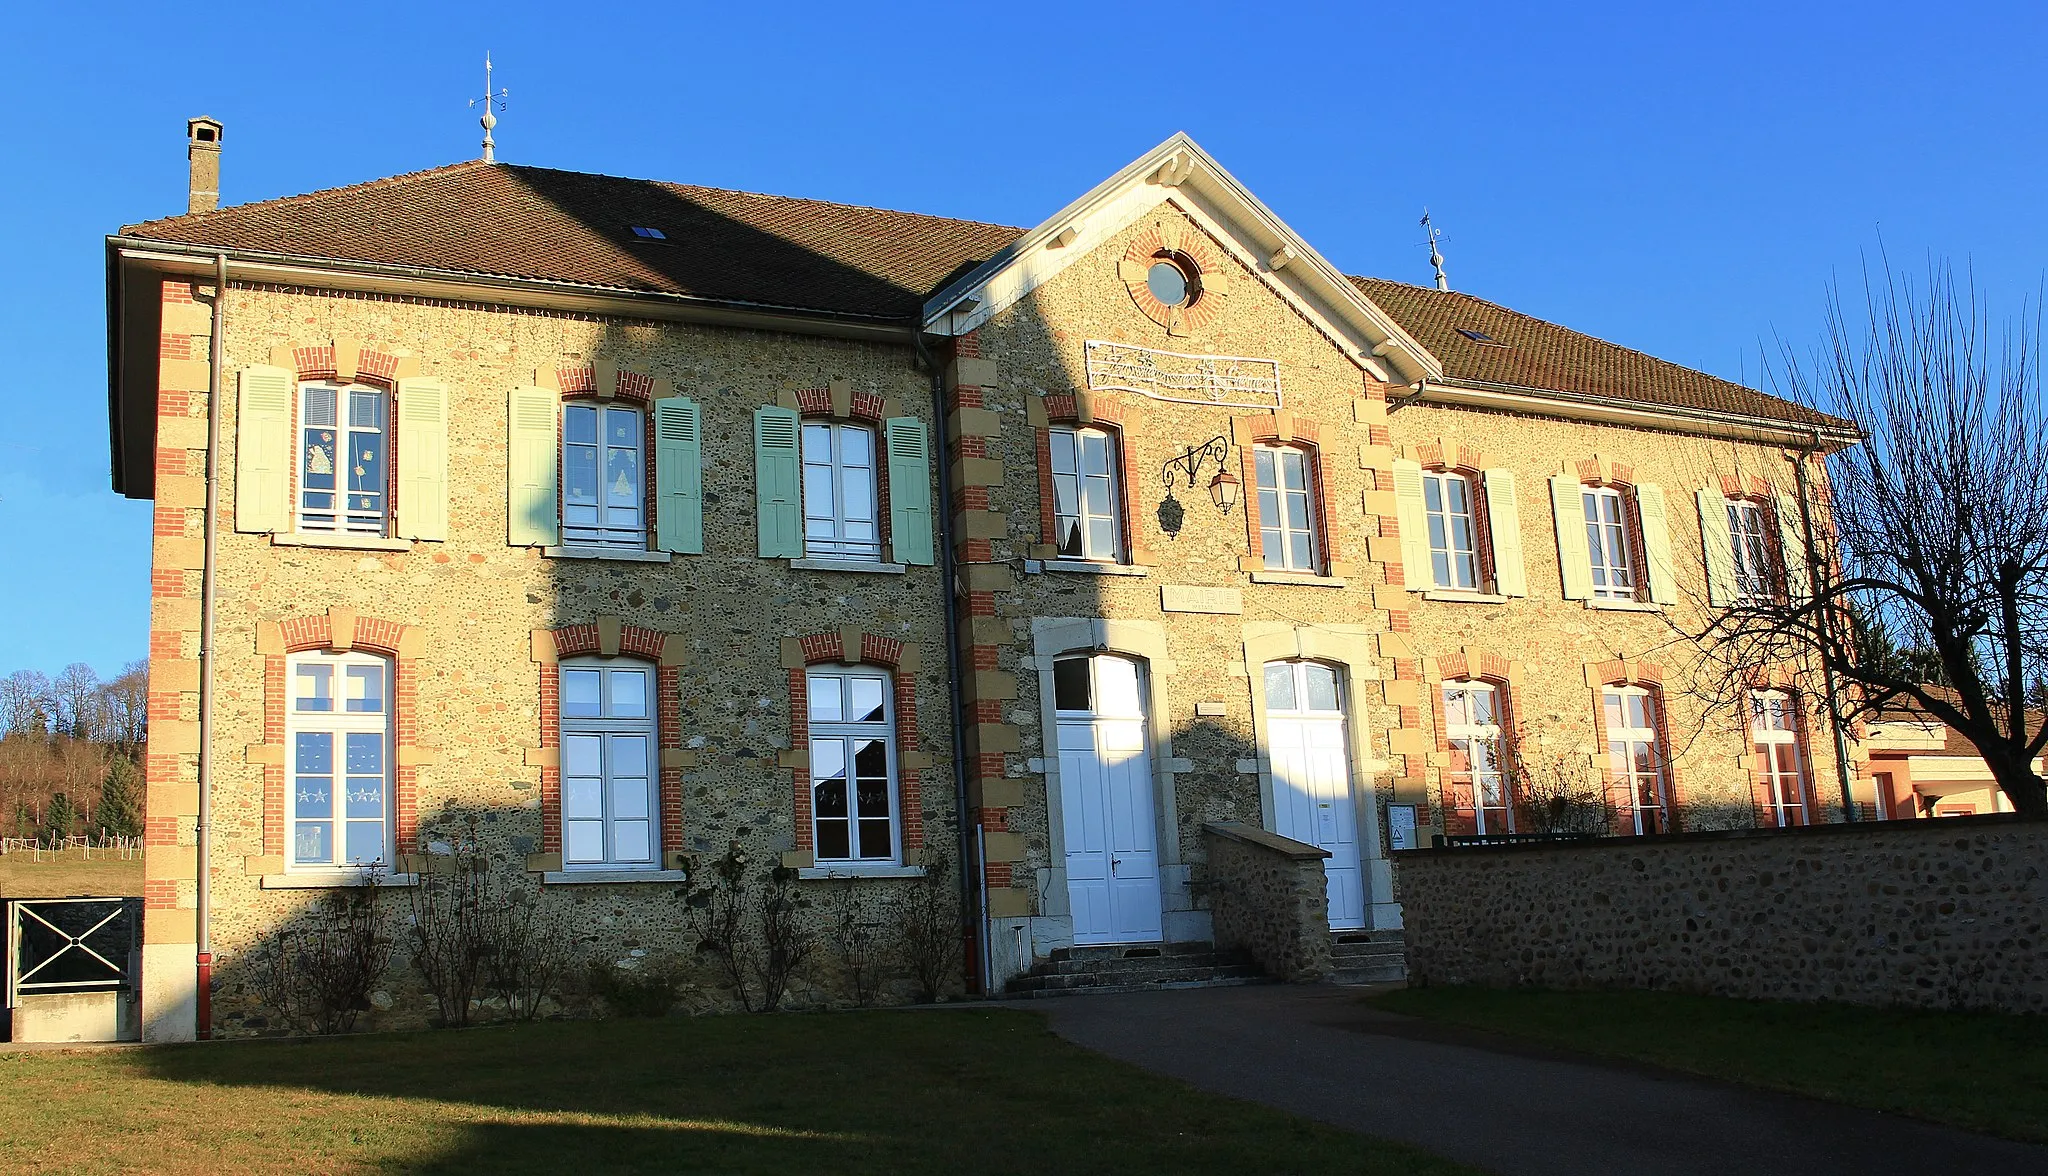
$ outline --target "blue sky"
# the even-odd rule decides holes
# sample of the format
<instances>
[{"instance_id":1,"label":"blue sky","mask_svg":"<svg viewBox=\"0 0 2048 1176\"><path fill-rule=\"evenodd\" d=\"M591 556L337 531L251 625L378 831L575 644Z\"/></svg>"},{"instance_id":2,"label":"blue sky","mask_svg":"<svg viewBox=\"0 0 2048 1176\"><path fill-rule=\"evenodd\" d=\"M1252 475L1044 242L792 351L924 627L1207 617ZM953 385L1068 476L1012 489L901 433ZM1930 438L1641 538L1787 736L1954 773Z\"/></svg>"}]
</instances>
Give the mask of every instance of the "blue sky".
<instances>
[{"instance_id":1,"label":"blue sky","mask_svg":"<svg viewBox=\"0 0 2048 1176\"><path fill-rule=\"evenodd\" d=\"M13 375L0 399L0 531L14 548L0 581L0 672L86 661L107 673L146 651L148 509L107 489L102 236L123 224L183 210L183 119L204 112L225 121L224 201L234 203L345 184L474 157L481 57L488 47L513 98L498 132L501 160L816 197L1029 226L1175 130L1187 130L1333 261L1351 271L1421 282L1429 278L1417 216L1433 210L1454 287L1726 377L1756 381L1759 351L1775 338L1812 339L1831 275L1853 276L1880 234L1895 260L1953 255L2005 306L2038 293L2048 252L2042 62L2048 18L2039 4L1436 4L757 4L542 5L499 3L309 6L24 5L0 48L0 106L11 114L0 214L11 270L0 304Z\"/></svg>"}]
</instances>

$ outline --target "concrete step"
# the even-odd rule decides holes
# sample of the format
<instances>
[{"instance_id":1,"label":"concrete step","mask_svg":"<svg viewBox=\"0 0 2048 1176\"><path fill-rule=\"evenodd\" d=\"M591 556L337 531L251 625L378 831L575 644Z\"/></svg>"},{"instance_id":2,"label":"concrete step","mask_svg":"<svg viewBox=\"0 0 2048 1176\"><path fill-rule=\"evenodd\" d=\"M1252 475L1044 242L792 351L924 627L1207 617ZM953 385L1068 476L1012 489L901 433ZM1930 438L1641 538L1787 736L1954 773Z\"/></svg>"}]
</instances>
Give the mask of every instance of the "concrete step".
<instances>
[{"instance_id":1,"label":"concrete step","mask_svg":"<svg viewBox=\"0 0 2048 1176\"><path fill-rule=\"evenodd\" d=\"M1012 980L1008 990L1014 994L1041 992L1201 985L1223 981L1243 981L1263 978L1260 969L1247 965L1217 967L1196 965L1143 973L1117 972L1096 972L1031 974Z\"/></svg>"},{"instance_id":2,"label":"concrete step","mask_svg":"<svg viewBox=\"0 0 2048 1176\"><path fill-rule=\"evenodd\" d=\"M1193 967L1253 966L1252 958L1245 952L1217 952L1199 954L1113 959L1048 961L1034 966L1029 974L1083 975L1088 974L1142 976L1171 972Z\"/></svg>"},{"instance_id":3,"label":"concrete step","mask_svg":"<svg viewBox=\"0 0 2048 1176\"><path fill-rule=\"evenodd\" d=\"M1157 958L1209 954L1215 951L1214 945L1205 940L1173 943L1108 945L1104 946L1075 946L1054 949L1047 957L1049 961L1130 959Z\"/></svg>"},{"instance_id":4,"label":"concrete step","mask_svg":"<svg viewBox=\"0 0 2048 1176\"><path fill-rule=\"evenodd\" d=\"M1102 995L1119 993L1197 988L1249 986L1276 983L1270 978L1261 974L1247 977L1220 977L1203 981L1185 982L1178 981L1140 984L1108 984L1068 988L1042 988L1020 989L1021 981L1013 981L1005 996L1012 999L1041 999L1081 995Z\"/></svg>"},{"instance_id":5,"label":"concrete step","mask_svg":"<svg viewBox=\"0 0 2048 1176\"><path fill-rule=\"evenodd\" d=\"M1406 962L1395 961L1384 964L1361 968L1349 967L1337 969L1327 978L1327 982L1339 985L1366 985L1392 983L1407 980Z\"/></svg>"},{"instance_id":6,"label":"concrete step","mask_svg":"<svg viewBox=\"0 0 2048 1176\"><path fill-rule=\"evenodd\" d=\"M1404 981L1407 975L1404 934L1399 930L1333 932L1332 953L1333 970L1328 982L1343 985L1383 984Z\"/></svg>"}]
</instances>

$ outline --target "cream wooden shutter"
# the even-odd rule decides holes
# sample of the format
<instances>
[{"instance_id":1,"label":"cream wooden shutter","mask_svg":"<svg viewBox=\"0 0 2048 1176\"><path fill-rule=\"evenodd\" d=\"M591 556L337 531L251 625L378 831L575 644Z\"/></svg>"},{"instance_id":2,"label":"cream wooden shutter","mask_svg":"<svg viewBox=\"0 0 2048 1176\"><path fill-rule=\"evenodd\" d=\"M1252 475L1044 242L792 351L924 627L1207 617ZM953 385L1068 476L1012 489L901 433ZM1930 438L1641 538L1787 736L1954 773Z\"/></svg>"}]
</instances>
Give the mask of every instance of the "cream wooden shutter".
<instances>
[{"instance_id":1,"label":"cream wooden shutter","mask_svg":"<svg viewBox=\"0 0 2048 1176\"><path fill-rule=\"evenodd\" d=\"M1813 582L1798 498L1782 493L1775 493L1774 506L1781 542L1781 560L1784 566L1787 596L1795 603L1809 599L1813 593Z\"/></svg>"},{"instance_id":2,"label":"cream wooden shutter","mask_svg":"<svg viewBox=\"0 0 2048 1176\"><path fill-rule=\"evenodd\" d=\"M557 485L560 394L553 390L530 386L512 389L508 399L508 440L507 479L508 541L513 546L550 546L559 543L559 519Z\"/></svg>"},{"instance_id":3,"label":"cream wooden shutter","mask_svg":"<svg viewBox=\"0 0 2048 1176\"><path fill-rule=\"evenodd\" d=\"M1587 600L1592 596L1591 572L1581 483L1575 476L1560 472L1549 479L1554 515L1561 576L1562 594L1565 599Z\"/></svg>"},{"instance_id":4,"label":"cream wooden shutter","mask_svg":"<svg viewBox=\"0 0 2048 1176\"><path fill-rule=\"evenodd\" d=\"M396 394L398 479L397 526L400 537L430 541L446 541L448 518L448 390L440 379L410 378L397 381Z\"/></svg>"},{"instance_id":5,"label":"cream wooden shutter","mask_svg":"<svg viewBox=\"0 0 2048 1176\"><path fill-rule=\"evenodd\" d=\"M1650 600L1662 605L1675 605L1678 601L1674 562L1669 531L1667 499L1660 485L1652 483L1640 483L1635 486L1635 496L1643 549L1648 569Z\"/></svg>"},{"instance_id":6,"label":"cream wooden shutter","mask_svg":"<svg viewBox=\"0 0 2048 1176\"><path fill-rule=\"evenodd\" d=\"M1494 589L1497 594L1514 597L1526 597L1527 589L1514 475L1508 469L1491 469L1481 472L1491 534Z\"/></svg>"},{"instance_id":7,"label":"cream wooden shutter","mask_svg":"<svg viewBox=\"0 0 2048 1176\"><path fill-rule=\"evenodd\" d=\"M1703 488L1696 492L1708 585L1709 604L1715 607L1729 607L1736 603L1739 595L1726 497L1717 489Z\"/></svg>"},{"instance_id":8,"label":"cream wooden shutter","mask_svg":"<svg viewBox=\"0 0 2048 1176\"><path fill-rule=\"evenodd\" d=\"M913 417L898 417L884 422L888 464L892 555L896 563L924 565L933 563L933 529L929 448L924 423Z\"/></svg>"},{"instance_id":9,"label":"cream wooden shutter","mask_svg":"<svg viewBox=\"0 0 2048 1176\"><path fill-rule=\"evenodd\" d=\"M758 554L764 558L801 558L804 554L800 448L801 420L796 411L776 406L765 406L755 411L755 444Z\"/></svg>"},{"instance_id":10,"label":"cream wooden shutter","mask_svg":"<svg viewBox=\"0 0 2048 1176\"><path fill-rule=\"evenodd\" d=\"M675 553L696 554L703 553L701 417L698 404L686 397L669 397L654 401L654 415L656 446L656 528L658 549Z\"/></svg>"},{"instance_id":11,"label":"cream wooden shutter","mask_svg":"<svg viewBox=\"0 0 2048 1176\"><path fill-rule=\"evenodd\" d=\"M1413 593L1436 587L1428 540L1422 469L1418 462L1396 458L1392 464L1401 557L1403 562L1405 587Z\"/></svg>"},{"instance_id":12,"label":"cream wooden shutter","mask_svg":"<svg viewBox=\"0 0 2048 1176\"><path fill-rule=\"evenodd\" d=\"M291 422L292 402L296 389L296 372L263 364L239 368L236 443L235 529L240 532L269 533L290 529L290 474L292 466Z\"/></svg>"}]
</instances>

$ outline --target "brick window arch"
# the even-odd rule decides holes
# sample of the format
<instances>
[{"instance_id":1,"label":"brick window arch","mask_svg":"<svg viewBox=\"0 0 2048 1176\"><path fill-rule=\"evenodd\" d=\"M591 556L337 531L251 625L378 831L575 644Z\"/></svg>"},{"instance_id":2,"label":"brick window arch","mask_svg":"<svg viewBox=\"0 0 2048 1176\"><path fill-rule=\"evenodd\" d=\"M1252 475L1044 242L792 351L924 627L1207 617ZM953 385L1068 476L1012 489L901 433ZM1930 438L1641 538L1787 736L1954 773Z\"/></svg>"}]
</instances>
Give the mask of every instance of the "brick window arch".
<instances>
[{"instance_id":1,"label":"brick window arch","mask_svg":"<svg viewBox=\"0 0 2048 1176\"><path fill-rule=\"evenodd\" d=\"M681 669L685 658L686 638L624 623L608 617L550 630L535 630L533 656L539 664L542 853L557 856L563 851L561 735L561 659L582 657L621 658L650 664L655 670L655 714L658 767L657 797L661 867L675 868L685 845L683 833L682 774L690 759L681 747Z\"/></svg>"},{"instance_id":2,"label":"brick window arch","mask_svg":"<svg viewBox=\"0 0 2048 1176\"><path fill-rule=\"evenodd\" d=\"M898 836L902 865L916 865L920 861L923 838L921 777L927 758L916 751L917 712L915 691L918 663L917 648L897 639L848 628L783 639L783 663L787 676L790 705L791 750L783 760L792 770L796 856L807 865L816 861L810 754L811 736L810 673L813 666L870 665L889 669L893 689L890 701L894 726Z\"/></svg>"},{"instance_id":3,"label":"brick window arch","mask_svg":"<svg viewBox=\"0 0 2048 1176\"><path fill-rule=\"evenodd\" d=\"M1057 532L1057 499L1052 442L1054 429L1098 430L1110 437L1115 478L1116 545L1119 558L1100 562L1149 563L1151 557L1139 550L1136 526L1139 476L1134 461L1130 429L1143 421L1143 410L1106 397L1084 393L1060 393L1042 397L1043 421L1033 421L1039 489L1040 541L1033 554L1044 559L1084 559L1088 557L1063 553Z\"/></svg>"}]
</instances>

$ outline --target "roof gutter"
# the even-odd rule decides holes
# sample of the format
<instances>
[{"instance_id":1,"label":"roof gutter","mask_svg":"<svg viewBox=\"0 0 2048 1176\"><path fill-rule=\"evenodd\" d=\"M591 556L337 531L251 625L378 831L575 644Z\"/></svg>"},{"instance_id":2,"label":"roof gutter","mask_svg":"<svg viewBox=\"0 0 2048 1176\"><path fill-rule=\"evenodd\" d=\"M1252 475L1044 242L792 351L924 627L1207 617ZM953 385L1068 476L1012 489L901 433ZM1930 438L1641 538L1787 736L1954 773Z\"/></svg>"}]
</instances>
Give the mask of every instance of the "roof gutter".
<instances>
[{"instance_id":1,"label":"roof gutter","mask_svg":"<svg viewBox=\"0 0 2048 1176\"><path fill-rule=\"evenodd\" d=\"M1682 428L1686 431L1731 439L1817 449L1825 455L1862 441L1855 428L1778 420L1746 414L1673 405L1651 405L1616 397L1466 379L1449 378L1417 382L1414 393L1404 401L1529 413L1664 429Z\"/></svg>"}]
</instances>

